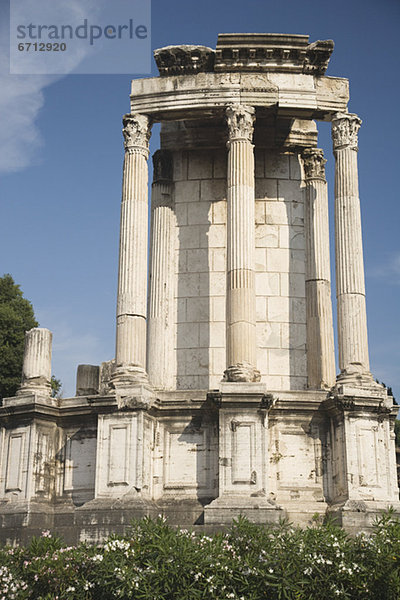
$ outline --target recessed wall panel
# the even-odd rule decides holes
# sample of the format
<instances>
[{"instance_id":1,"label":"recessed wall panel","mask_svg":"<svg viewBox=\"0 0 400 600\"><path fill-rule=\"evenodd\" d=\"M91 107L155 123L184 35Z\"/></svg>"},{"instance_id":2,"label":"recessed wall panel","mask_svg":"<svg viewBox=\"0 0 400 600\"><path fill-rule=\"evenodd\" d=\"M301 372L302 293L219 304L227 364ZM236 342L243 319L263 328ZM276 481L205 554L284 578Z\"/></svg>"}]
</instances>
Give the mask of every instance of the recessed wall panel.
<instances>
[{"instance_id":1,"label":"recessed wall panel","mask_svg":"<svg viewBox=\"0 0 400 600\"><path fill-rule=\"evenodd\" d=\"M6 492L15 491L22 491L22 485L21 481L23 456L25 441L25 433L16 434L10 435L9 439L6 482Z\"/></svg>"}]
</instances>

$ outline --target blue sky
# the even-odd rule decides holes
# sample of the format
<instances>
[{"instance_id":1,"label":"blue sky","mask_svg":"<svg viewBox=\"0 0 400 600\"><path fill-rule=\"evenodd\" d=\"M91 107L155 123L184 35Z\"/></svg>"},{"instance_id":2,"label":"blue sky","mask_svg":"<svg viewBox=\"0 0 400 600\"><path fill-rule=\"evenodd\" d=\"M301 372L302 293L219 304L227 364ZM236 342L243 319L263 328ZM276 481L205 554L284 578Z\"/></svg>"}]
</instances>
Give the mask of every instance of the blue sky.
<instances>
[{"instance_id":1,"label":"blue sky","mask_svg":"<svg viewBox=\"0 0 400 600\"><path fill-rule=\"evenodd\" d=\"M0 275L9 271L32 303L40 325L53 331L53 372L63 383L65 396L74 395L76 366L80 363L97 364L114 356L115 316L120 200L123 153L121 117L129 108L130 75L74 75L51 77L35 75L8 75L8 1L0 0ZM336 45L326 74L350 78L350 111L358 114L364 121L359 135L359 165L371 365L374 376L390 385L400 401L400 216L398 175L399 171L399 50L400 2L396 0L289 0L278 2L270 0L226 1L152 0L152 48L183 43L203 44L215 47L218 32L270 32L310 34L310 40L333 39ZM333 162L329 124L319 124L319 145L324 148L328 159L327 172L331 207L333 203ZM157 150L157 129L151 141L151 152Z\"/></svg>"}]
</instances>

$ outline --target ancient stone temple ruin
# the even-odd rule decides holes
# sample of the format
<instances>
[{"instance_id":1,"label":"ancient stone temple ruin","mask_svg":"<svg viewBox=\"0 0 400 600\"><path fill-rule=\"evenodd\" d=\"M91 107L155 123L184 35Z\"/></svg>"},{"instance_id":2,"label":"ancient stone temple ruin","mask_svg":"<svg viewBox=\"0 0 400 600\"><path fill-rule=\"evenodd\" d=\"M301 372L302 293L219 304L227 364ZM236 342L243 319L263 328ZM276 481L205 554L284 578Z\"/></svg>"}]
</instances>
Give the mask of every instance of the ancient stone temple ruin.
<instances>
[{"instance_id":1,"label":"ancient stone temple ruin","mask_svg":"<svg viewBox=\"0 0 400 600\"><path fill-rule=\"evenodd\" d=\"M0 517L2 539L22 541L46 528L60 532L68 540L98 540L112 531L121 531L134 516L165 514L173 524L210 529L228 524L241 513L256 522L277 521L281 516L305 525L317 514L331 513L350 531L368 527L378 511L391 505L400 510L396 471L393 427L396 409L385 388L375 382L369 366L357 161L359 116L348 112L348 80L325 75L333 45L332 41L309 42L308 35L219 34L216 50L202 46L171 46L154 51L160 77L132 80L131 110L123 119L125 155L123 172L115 360L96 366L78 366L76 397L57 400L50 397L51 332L41 328L27 332L22 384L16 397L5 399L0 409L1 441ZM324 168L326 161L317 141L317 121L331 121L335 172L335 250L329 248L328 197ZM148 161L151 126L161 122L161 146L153 156L154 171L151 195L150 253L148 259ZM339 366L335 365L329 255L335 253Z\"/></svg>"}]
</instances>

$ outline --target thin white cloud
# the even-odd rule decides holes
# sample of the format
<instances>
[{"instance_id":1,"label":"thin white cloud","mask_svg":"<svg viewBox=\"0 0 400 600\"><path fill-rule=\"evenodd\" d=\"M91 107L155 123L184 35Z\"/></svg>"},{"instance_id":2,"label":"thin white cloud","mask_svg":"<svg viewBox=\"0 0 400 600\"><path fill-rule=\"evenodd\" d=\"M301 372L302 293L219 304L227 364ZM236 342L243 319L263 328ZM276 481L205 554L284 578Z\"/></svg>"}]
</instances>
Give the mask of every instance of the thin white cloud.
<instances>
[{"instance_id":1,"label":"thin white cloud","mask_svg":"<svg viewBox=\"0 0 400 600\"><path fill-rule=\"evenodd\" d=\"M44 76L22 76L9 74L9 52L8 45L9 39L8 24L4 18L0 26L0 117L1 121L0 134L0 173L6 173L18 171L37 161L38 151L42 143L41 135L36 123L38 115L44 103L44 97L43 90L54 81L56 77Z\"/></svg>"},{"instance_id":2,"label":"thin white cloud","mask_svg":"<svg viewBox=\"0 0 400 600\"><path fill-rule=\"evenodd\" d=\"M385 262L374 266L368 269L367 274L371 277L375 279L384 279L387 284L396 285L400 285L400 252L398 252L393 255L389 257Z\"/></svg>"},{"instance_id":3,"label":"thin white cloud","mask_svg":"<svg viewBox=\"0 0 400 600\"><path fill-rule=\"evenodd\" d=\"M27 167L38 160L38 151L43 142L37 123L37 119L44 102L43 89L51 83L54 78L38 76L11 76L0 71L0 112L1 116L0 141L0 146L3 150L0 155L0 173L6 173L18 171Z\"/></svg>"},{"instance_id":4,"label":"thin white cloud","mask_svg":"<svg viewBox=\"0 0 400 600\"><path fill-rule=\"evenodd\" d=\"M7 13L3 8L0 21L0 169L0 174L16 172L40 162L40 150L44 142L37 123L38 117L45 101L44 92L47 87L65 76L62 75L10 75L9 70L9 22ZM81 0L70 0L67 4L58 3L58 10L67 16L64 18L68 21L68 15L80 16L82 12ZM84 58L80 52L71 57L70 70ZM97 12L95 0L86 0L86 7ZM35 4L36 0L24 0L23 5ZM16 9L20 5L15 5Z\"/></svg>"}]
</instances>

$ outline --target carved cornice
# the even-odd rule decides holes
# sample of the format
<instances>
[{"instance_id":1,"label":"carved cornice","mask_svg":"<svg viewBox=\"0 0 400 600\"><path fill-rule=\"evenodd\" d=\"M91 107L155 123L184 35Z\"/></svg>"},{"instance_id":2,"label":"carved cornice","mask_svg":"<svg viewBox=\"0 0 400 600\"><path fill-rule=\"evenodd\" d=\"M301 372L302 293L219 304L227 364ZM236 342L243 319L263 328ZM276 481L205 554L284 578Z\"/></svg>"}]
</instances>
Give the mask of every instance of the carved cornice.
<instances>
[{"instance_id":1,"label":"carved cornice","mask_svg":"<svg viewBox=\"0 0 400 600\"><path fill-rule=\"evenodd\" d=\"M213 391L207 393L207 400L208 400L213 403L216 408L221 408L222 404L222 393L219 391Z\"/></svg>"},{"instance_id":2,"label":"carved cornice","mask_svg":"<svg viewBox=\"0 0 400 600\"><path fill-rule=\"evenodd\" d=\"M381 422L390 417L392 412L392 407L386 406L385 405L383 401L382 400L376 408L375 411L378 415L378 421Z\"/></svg>"},{"instance_id":3,"label":"carved cornice","mask_svg":"<svg viewBox=\"0 0 400 600\"><path fill-rule=\"evenodd\" d=\"M270 410L274 404L276 400L273 395L269 393L270 394L264 394L261 399L261 409Z\"/></svg>"},{"instance_id":4,"label":"carved cornice","mask_svg":"<svg viewBox=\"0 0 400 600\"><path fill-rule=\"evenodd\" d=\"M339 394L335 391L329 393L325 402L327 408L329 412L338 413L343 415L345 413L348 415L355 412L356 406L356 402L354 397L346 396Z\"/></svg>"},{"instance_id":5,"label":"carved cornice","mask_svg":"<svg viewBox=\"0 0 400 600\"><path fill-rule=\"evenodd\" d=\"M353 411L355 408L355 399L352 397L344 397L334 396L334 402L337 409L344 412L345 411Z\"/></svg>"},{"instance_id":6,"label":"carved cornice","mask_svg":"<svg viewBox=\"0 0 400 600\"><path fill-rule=\"evenodd\" d=\"M152 121L145 115L137 113L135 114L127 114L123 116L123 128L122 130L124 138L124 145L126 153L131 153L140 152L148 155L149 142L151 134Z\"/></svg>"},{"instance_id":7,"label":"carved cornice","mask_svg":"<svg viewBox=\"0 0 400 600\"><path fill-rule=\"evenodd\" d=\"M309 45L309 35L271 34L219 34L216 50L215 64L214 68L216 72L232 71L251 72L280 72L303 73L320 76L325 74L334 46L333 40L317 41Z\"/></svg>"},{"instance_id":8,"label":"carved cornice","mask_svg":"<svg viewBox=\"0 0 400 600\"><path fill-rule=\"evenodd\" d=\"M229 139L228 144L237 140L245 140L251 142L253 137L255 116L255 108L251 106L247 106L238 104L229 104L226 109L226 122L227 120Z\"/></svg>"},{"instance_id":9,"label":"carved cornice","mask_svg":"<svg viewBox=\"0 0 400 600\"><path fill-rule=\"evenodd\" d=\"M320 76L325 74L334 46L333 40L319 40L310 44L308 35L266 34L219 34L216 50L205 46L197 45L178 45L163 47L154 51L154 57L161 77L169 76L195 74L203 72L230 72L234 71L251 72L281 72L304 73Z\"/></svg>"},{"instance_id":10,"label":"carved cornice","mask_svg":"<svg viewBox=\"0 0 400 600\"><path fill-rule=\"evenodd\" d=\"M264 394L261 399L259 413L261 417L264 428L266 426L266 422L267 416L269 412L272 408L277 400L272 394L268 393L269 394Z\"/></svg>"},{"instance_id":11,"label":"carved cornice","mask_svg":"<svg viewBox=\"0 0 400 600\"><path fill-rule=\"evenodd\" d=\"M202 72L209 72L214 70L215 50L205 46L189 45L179 45L177 46L169 46L154 50L154 57L161 77L162 76L196 74Z\"/></svg>"},{"instance_id":12,"label":"carved cornice","mask_svg":"<svg viewBox=\"0 0 400 600\"><path fill-rule=\"evenodd\" d=\"M358 150L358 134L362 121L356 114L346 113L337 113L332 120L332 131L333 151L335 152L343 148L349 148L356 151Z\"/></svg>"},{"instance_id":13,"label":"carved cornice","mask_svg":"<svg viewBox=\"0 0 400 600\"><path fill-rule=\"evenodd\" d=\"M396 409L393 411L393 407L386 404L384 400L379 400L373 397L357 396L351 396L340 394L334 392L329 395L327 405L328 409L334 409L343 415L356 417L362 414L371 416L376 415L378 422L382 422L387 419L391 418L393 412L396 414Z\"/></svg>"},{"instance_id":14,"label":"carved cornice","mask_svg":"<svg viewBox=\"0 0 400 600\"><path fill-rule=\"evenodd\" d=\"M323 149L314 148L311 148L303 150L302 155L305 173L305 180L314 179L319 179L325 181L325 165L327 161L324 157Z\"/></svg>"},{"instance_id":15,"label":"carved cornice","mask_svg":"<svg viewBox=\"0 0 400 600\"><path fill-rule=\"evenodd\" d=\"M172 180L173 165L171 152L163 149L158 149L153 155L153 183L171 182Z\"/></svg>"},{"instance_id":16,"label":"carved cornice","mask_svg":"<svg viewBox=\"0 0 400 600\"><path fill-rule=\"evenodd\" d=\"M307 46L302 72L304 73L316 75L324 75L328 66L330 58L334 48L334 44L333 40L319 40Z\"/></svg>"},{"instance_id":17,"label":"carved cornice","mask_svg":"<svg viewBox=\"0 0 400 600\"><path fill-rule=\"evenodd\" d=\"M140 396L131 396L119 395L117 392L116 397L118 410L129 410L133 411L142 410L146 411L151 408L155 400L152 398Z\"/></svg>"}]
</instances>

